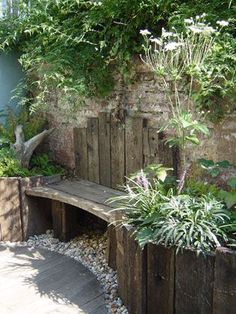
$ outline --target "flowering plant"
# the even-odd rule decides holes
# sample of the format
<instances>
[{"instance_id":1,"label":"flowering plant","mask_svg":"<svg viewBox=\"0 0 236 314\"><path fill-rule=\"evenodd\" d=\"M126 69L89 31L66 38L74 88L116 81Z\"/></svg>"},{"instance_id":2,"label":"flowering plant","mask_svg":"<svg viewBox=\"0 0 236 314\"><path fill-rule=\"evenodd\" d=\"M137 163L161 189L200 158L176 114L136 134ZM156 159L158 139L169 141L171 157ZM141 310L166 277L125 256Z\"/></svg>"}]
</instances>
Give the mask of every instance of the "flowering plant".
<instances>
[{"instance_id":1,"label":"flowering plant","mask_svg":"<svg viewBox=\"0 0 236 314\"><path fill-rule=\"evenodd\" d=\"M170 110L171 115L169 121L161 130L171 130L171 137L166 141L172 146L179 146L182 150L182 170L180 176L186 175L186 170L189 166L187 160L187 145L196 145L200 144L199 135L208 135L209 131L204 121L206 116L206 112L201 110L194 104L193 100L195 93L199 88L199 82L204 73L205 76L207 61L211 56L216 46L216 40L222 28L229 25L227 21L218 21L215 28L205 22L206 14L194 18L184 19L185 31L179 32L174 28L167 32L163 27L161 36L157 38L153 36L149 30L141 30L140 32L144 38L144 49L145 55L142 59L160 79L165 88L165 92ZM213 71L208 73L207 79L213 82L215 73Z\"/></svg>"}]
</instances>

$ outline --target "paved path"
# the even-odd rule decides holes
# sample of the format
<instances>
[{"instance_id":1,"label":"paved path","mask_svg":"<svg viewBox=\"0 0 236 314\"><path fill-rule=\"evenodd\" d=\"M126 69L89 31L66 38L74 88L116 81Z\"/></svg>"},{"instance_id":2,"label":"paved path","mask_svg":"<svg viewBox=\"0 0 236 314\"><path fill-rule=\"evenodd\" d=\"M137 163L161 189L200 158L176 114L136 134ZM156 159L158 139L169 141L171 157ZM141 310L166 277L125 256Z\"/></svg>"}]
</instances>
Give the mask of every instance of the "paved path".
<instances>
[{"instance_id":1,"label":"paved path","mask_svg":"<svg viewBox=\"0 0 236 314\"><path fill-rule=\"evenodd\" d=\"M89 314L107 314L104 299L104 295L94 275L90 272L81 264L68 257L42 249L31 249L27 247L7 247L0 245L0 313L5 314L80 314L84 313Z\"/></svg>"}]
</instances>

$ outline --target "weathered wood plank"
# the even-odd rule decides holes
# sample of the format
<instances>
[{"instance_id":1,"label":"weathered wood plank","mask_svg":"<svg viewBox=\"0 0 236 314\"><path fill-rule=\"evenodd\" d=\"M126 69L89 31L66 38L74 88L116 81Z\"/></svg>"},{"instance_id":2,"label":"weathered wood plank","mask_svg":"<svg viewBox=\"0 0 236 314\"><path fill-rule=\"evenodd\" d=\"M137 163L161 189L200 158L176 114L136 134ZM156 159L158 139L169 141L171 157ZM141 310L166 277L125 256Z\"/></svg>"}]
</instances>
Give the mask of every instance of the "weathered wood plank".
<instances>
[{"instance_id":1,"label":"weathered wood plank","mask_svg":"<svg viewBox=\"0 0 236 314\"><path fill-rule=\"evenodd\" d=\"M19 178L0 178L0 205L1 203L0 212L0 229L1 233L0 236L0 240L7 241L22 241L22 232L20 207L20 195Z\"/></svg>"},{"instance_id":2,"label":"weathered wood plank","mask_svg":"<svg viewBox=\"0 0 236 314\"><path fill-rule=\"evenodd\" d=\"M128 306L128 293L129 295L128 288L129 290L128 281L128 270L127 249L127 242L128 232L125 226L121 226L123 227L117 228L117 234L116 232L117 240L117 252L116 259L117 273L118 289L119 295L126 306L127 304Z\"/></svg>"},{"instance_id":3,"label":"weathered wood plank","mask_svg":"<svg viewBox=\"0 0 236 314\"><path fill-rule=\"evenodd\" d=\"M96 118L90 118L89 120L88 118L87 129L87 138L88 158L88 179L93 182L99 183L99 158L98 131L99 133L98 124L98 119Z\"/></svg>"},{"instance_id":4,"label":"weathered wood plank","mask_svg":"<svg viewBox=\"0 0 236 314\"><path fill-rule=\"evenodd\" d=\"M147 119L143 119L143 168L145 168L150 163L149 160L150 153L149 140L149 134L148 121Z\"/></svg>"},{"instance_id":5,"label":"weathered wood plank","mask_svg":"<svg viewBox=\"0 0 236 314\"><path fill-rule=\"evenodd\" d=\"M111 119L110 114L105 112L101 112L100 114L99 112L99 158L100 180L100 184L110 187L111 185L111 123L110 125Z\"/></svg>"},{"instance_id":6,"label":"weathered wood plank","mask_svg":"<svg viewBox=\"0 0 236 314\"><path fill-rule=\"evenodd\" d=\"M67 237L67 233L66 216L65 204L55 200L52 200L52 212L53 226L54 236L62 241L66 241Z\"/></svg>"},{"instance_id":7,"label":"weathered wood plank","mask_svg":"<svg viewBox=\"0 0 236 314\"><path fill-rule=\"evenodd\" d=\"M1 313L7 314L18 313L30 314L35 313L46 314L50 313L65 314L83 314L87 313L94 314L102 314L107 313L104 296L100 286L94 275L80 263L66 256L40 248L35 249L26 247L8 247L0 245L0 258L1 262L0 269L0 303Z\"/></svg>"},{"instance_id":8,"label":"weathered wood plank","mask_svg":"<svg viewBox=\"0 0 236 314\"><path fill-rule=\"evenodd\" d=\"M159 153L159 159L158 157L159 162L165 166L172 167L173 165L173 150L170 148L168 146L165 142L166 137L164 133L163 132L159 132L161 133L158 133L159 141L158 149Z\"/></svg>"},{"instance_id":9,"label":"weathered wood plank","mask_svg":"<svg viewBox=\"0 0 236 314\"><path fill-rule=\"evenodd\" d=\"M34 176L36 177L24 178L19 179L20 185L21 207L22 223L23 235L23 239L27 240L29 236L45 233L49 229L52 227L51 222L51 205L50 201L45 199L33 198L29 198L25 193L26 189L29 189L35 187L41 186L46 180L49 182L54 179L55 182L56 177L52 178L48 181L50 179L40 176ZM42 212L42 207L43 209L43 215Z\"/></svg>"},{"instance_id":10,"label":"weathered wood plank","mask_svg":"<svg viewBox=\"0 0 236 314\"><path fill-rule=\"evenodd\" d=\"M159 150L158 148L159 144L159 140L158 129L150 128L149 127L148 134L149 152L149 158L148 163L151 164L160 163Z\"/></svg>"},{"instance_id":11,"label":"weathered wood plank","mask_svg":"<svg viewBox=\"0 0 236 314\"><path fill-rule=\"evenodd\" d=\"M76 166L75 164L76 169L76 173L80 178L84 179L88 179L88 160L87 141L87 137L86 128L74 128L74 144L75 160Z\"/></svg>"},{"instance_id":12,"label":"weathered wood plank","mask_svg":"<svg viewBox=\"0 0 236 314\"><path fill-rule=\"evenodd\" d=\"M111 117L111 184L113 188L117 188L123 184L125 180L125 133L124 124L120 122L119 122L113 117Z\"/></svg>"},{"instance_id":13,"label":"weathered wood plank","mask_svg":"<svg viewBox=\"0 0 236 314\"><path fill-rule=\"evenodd\" d=\"M162 246L157 246L150 243L147 248L147 289L148 293L147 302L147 313L150 314L162 313L165 314L170 314L174 313L174 265L175 255L174 250L166 248Z\"/></svg>"},{"instance_id":14,"label":"weathered wood plank","mask_svg":"<svg viewBox=\"0 0 236 314\"><path fill-rule=\"evenodd\" d=\"M116 229L115 225L109 225L107 229L107 260L108 266L116 270L117 266L116 265L116 258L117 244L116 233Z\"/></svg>"},{"instance_id":15,"label":"weathered wood plank","mask_svg":"<svg viewBox=\"0 0 236 314\"><path fill-rule=\"evenodd\" d=\"M214 290L213 313L216 314L234 314L236 311L236 252L225 248L220 248L216 250L215 275Z\"/></svg>"},{"instance_id":16,"label":"weathered wood plank","mask_svg":"<svg viewBox=\"0 0 236 314\"><path fill-rule=\"evenodd\" d=\"M125 134L125 141L126 163L126 176L130 176L133 173L141 169L143 164L143 154L142 147L143 141L142 137L143 133L143 119L138 117L126 117Z\"/></svg>"},{"instance_id":17,"label":"weathered wood plank","mask_svg":"<svg viewBox=\"0 0 236 314\"><path fill-rule=\"evenodd\" d=\"M146 307L147 285L147 271L146 264L147 258L146 253L146 249L141 250L138 243L134 238L133 233L134 229L130 229L128 233L127 238L127 248L125 252L127 256L127 266L128 274L127 278L128 302L128 308L130 313L134 313L139 314L147 313Z\"/></svg>"},{"instance_id":18,"label":"weathered wood plank","mask_svg":"<svg viewBox=\"0 0 236 314\"><path fill-rule=\"evenodd\" d=\"M197 256L195 251L185 250L184 249L183 253L179 253L176 257L176 267L175 290L175 314L190 314L188 313L196 314L208 314L212 313L213 297L214 268L215 259L213 255L207 255L205 256L201 255Z\"/></svg>"}]
</instances>

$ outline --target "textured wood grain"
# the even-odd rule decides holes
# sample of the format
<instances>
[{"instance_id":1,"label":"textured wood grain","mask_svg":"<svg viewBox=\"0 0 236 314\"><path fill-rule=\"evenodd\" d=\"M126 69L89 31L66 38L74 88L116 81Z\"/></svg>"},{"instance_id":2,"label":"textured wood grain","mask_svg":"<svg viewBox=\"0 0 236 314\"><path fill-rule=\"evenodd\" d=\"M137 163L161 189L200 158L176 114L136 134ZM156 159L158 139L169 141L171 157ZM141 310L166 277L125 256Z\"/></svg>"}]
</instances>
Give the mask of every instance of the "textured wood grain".
<instances>
[{"instance_id":1,"label":"textured wood grain","mask_svg":"<svg viewBox=\"0 0 236 314\"><path fill-rule=\"evenodd\" d=\"M99 146L98 135L99 131L98 126L98 119L96 118L90 118L89 120L88 118L87 129L87 139L88 159L88 180L89 180L93 182L99 183Z\"/></svg>"},{"instance_id":2,"label":"textured wood grain","mask_svg":"<svg viewBox=\"0 0 236 314\"><path fill-rule=\"evenodd\" d=\"M116 188L124 183L125 173L125 131L124 124L117 122L112 116L111 121L111 174L111 184L113 188Z\"/></svg>"},{"instance_id":3,"label":"textured wood grain","mask_svg":"<svg viewBox=\"0 0 236 314\"><path fill-rule=\"evenodd\" d=\"M104 294L96 278L91 272L78 262L70 258L57 253L42 249L34 249L26 247L19 247L15 246L10 248L0 245L0 305L1 313L8 314L22 313L27 314L47 314L51 313L64 314L106 314L107 310L105 305Z\"/></svg>"},{"instance_id":4,"label":"textured wood grain","mask_svg":"<svg viewBox=\"0 0 236 314\"><path fill-rule=\"evenodd\" d=\"M235 314L236 310L236 252L225 248L219 248L216 252L215 272L214 293L214 300L213 305L214 303L213 312L215 314Z\"/></svg>"},{"instance_id":5,"label":"textured wood grain","mask_svg":"<svg viewBox=\"0 0 236 314\"><path fill-rule=\"evenodd\" d=\"M82 180L80 181L63 181L59 183L46 186L42 187L31 188L26 190L27 195L38 197L46 198L58 201L64 203L69 204L87 211L92 214L108 222L112 222L114 220L115 212L111 212L112 207L105 202L112 197L117 196L122 194L122 192L114 190L110 188L102 186L92 182Z\"/></svg>"},{"instance_id":6,"label":"textured wood grain","mask_svg":"<svg viewBox=\"0 0 236 314\"><path fill-rule=\"evenodd\" d=\"M159 144L159 138L158 131L157 129L149 128L148 133L149 152L149 158L148 162L149 164L160 163Z\"/></svg>"},{"instance_id":7,"label":"textured wood grain","mask_svg":"<svg viewBox=\"0 0 236 314\"><path fill-rule=\"evenodd\" d=\"M100 113L99 114L99 160L100 180L100 184L110 187L111 185L111 127L110 122L111 122L109 113L102 112Z\"/></svg>"},{"instance_id":8,"label":"textured wood grain","mask_svg":"<svg viewBox=\"0 0 236 314\"><path fill-rule=\"evenodd\" d=\"M147 302L147 313L150 314L162 313L165 314L170 314L174 313L174 293L175 289L174 282L174 267L175 254L173 250L160 246L149 244L147 250L147 289L148 293Z\"/></svg>"},{"instance_id":9,"label":"textured wood grain","mask_svg":"<svg viewBox=\"0 0 236 314\"><path fill-rule=\"evenodd\" d=\"M75 128L74 131L74 149L75 155L76 169L76 173L80 178L84 179L88 179L88 158L87 143L87 139L86 128Z\"/></svg>"},{"instance_id":10,"label":"textured wood grain","mask_svg":"<svg viewBox=\"0 0 236 314\"><path fill-rule=\"evenodd\" d=\"M130 313L142 314L146 313L146 309L147 283L146 252L146 248L142 250L139 246L138 242L134 238L133 234L134 230L132 229L128 231L127 240L127 247L125 253L127 256L127 266L128 274L127 278L128 302L128 308Z\"/></svg>"},{"instance_id":11,"label":"textured wood grain","mask_svg":"<svg viewBox=\"0 0 236 314\"><path fill-rule=\"evenodd\" d=\"M20 197L20 193L19 178L0 178L0 232L1 230L0 236L0 240L9 241L21 241L22 239L21 212Z\"/></svg>"},{"instance_id":12,"label":"textured wood grain","mask_svg":"<svg viewBox=\"0 0 236 314\"><path fill-rule=\"evenodd\" d=\"M143 119L138 117L126 117L125 134L125 149L126 155L125 153L126 159L126 176L129 176L135 172L141 169L143 165L143 152L142 147L143 141L142 143L143 127Z\"/></svg>"},{"instance_id":13,"label":"textured wood grain","mask_svg":"<svg viewBox=\"0 0 236 314\"><path fill-rule=\"evenodd\" d=\"M212 313L213 297L214 268L215 259L213 255L207 255L205 256L201 255L197 256L195 251L186 250L176 256L176 267L175 290L175 314L186 314L190 313L195 314L208 314Z\"/></svg>"},{"instance_id":14,"label":"textured wood grain","mask_svg":"<svg viewBox=\"0 0 236 314\"><path fill-rule=\"evenodd\" d=\"M116 261L117 271L118 289L119 295L126 306L129 305L129 301L128 297L129 293L128 276L128 268L127 249L128 233L126 228L127 227L123 226L121 228L117 228L117 234L116 232L117 240L117 252Z\"/></svg>"}]
</instances>

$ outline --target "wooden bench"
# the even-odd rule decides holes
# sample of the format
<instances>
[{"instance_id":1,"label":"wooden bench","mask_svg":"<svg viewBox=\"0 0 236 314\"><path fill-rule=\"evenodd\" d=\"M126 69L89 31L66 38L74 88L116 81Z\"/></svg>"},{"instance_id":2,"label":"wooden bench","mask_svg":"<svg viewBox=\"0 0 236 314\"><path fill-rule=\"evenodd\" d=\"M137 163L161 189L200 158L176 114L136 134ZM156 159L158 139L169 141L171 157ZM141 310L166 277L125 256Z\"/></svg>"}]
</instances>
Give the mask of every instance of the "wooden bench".
<instances>
[{"instance_id":1,"label":"wooden bench","mask_svg":"<svg viewBox=\"0 0 236 314\"><path fill-rule=\"evenodd\" d=\"M76 173L81 180L77 181L62 181L38 187L31 187L25 190L28 196L38 198L50 200L53 220L53 227L55 236L63 240L70 238L70 232L73 228L73 223L74 219L73 214L78 207L104 220L109 224L116 220L116 212L105 202L110 198L114 196L121 195L122 192L114 189L125 182L125 178L152 163L161 163L168 166L172 166L175 162L175 153L163 144L163 134L159 133L157 128L153 128L145 118L129 116L123 111L116 115L104 112L99 113L98 117L88 119L86 128L74 128L74 148ZM114 253L116 244L116 236L112 230L112 228L108 228L109 235L108 239ZM72 210L68 210L68 206L73 206Z\"/></svg>"},{"instance_id":2,"label":"wooden bench","mask_svg":"<svg viewBox=\"0 0 236 314\"><path fill-rule=\"evenodd\" d=\"M52 209L53 227L55 235L62 240L67 240L69 237L71 225L71 220L67 213L66 204L82 209L96 216L105 221L109 224L115 221L116 217L115 211L112 211L113 208L107 204L107 200L112 197L122 195L121 191L116 190L91 182L84 180L75 181L63 180L58 182L42 186L30 188L26 189L26 194L29 196L44 198L52 200Z\"/></svg>"}]
</instances>

